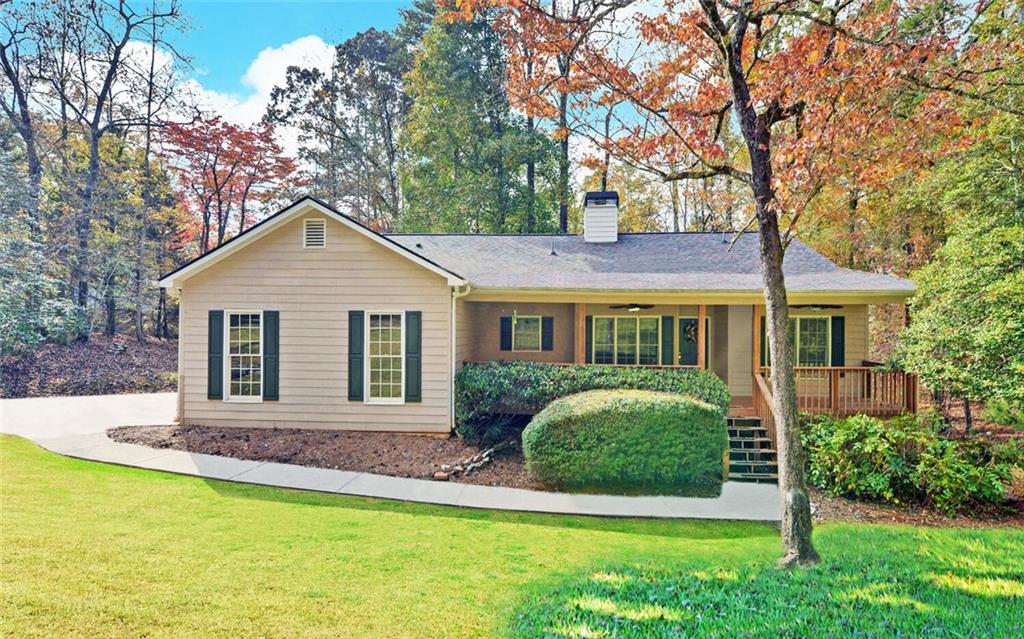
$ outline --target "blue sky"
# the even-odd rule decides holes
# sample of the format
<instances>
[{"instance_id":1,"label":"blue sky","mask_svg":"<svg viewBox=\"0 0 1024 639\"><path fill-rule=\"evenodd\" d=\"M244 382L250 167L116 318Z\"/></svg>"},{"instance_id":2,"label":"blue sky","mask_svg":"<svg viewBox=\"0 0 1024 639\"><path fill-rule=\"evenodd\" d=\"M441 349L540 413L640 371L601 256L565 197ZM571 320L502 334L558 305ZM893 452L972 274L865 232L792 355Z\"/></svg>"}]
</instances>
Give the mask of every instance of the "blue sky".
<instances>
[{"instance_id":1,"label":"blue sky","mask_svg":"<svg viewBox=\"0 0 1024 639\"><path fill-rule=\"evenodd\" d=\"M208 89L219 92L243 94L249 89L240 80L261 50L280 46L307 35L317 35L328 44L336 44L360 31L370 28L391 29L399 20L399 9L412 3L401 0L380 0L371 2L350 0L294 1L184 0L181 6L190 19L191 30L175 39L184 54L193 57L194 75Z\"/></svg>"}]
</instances>

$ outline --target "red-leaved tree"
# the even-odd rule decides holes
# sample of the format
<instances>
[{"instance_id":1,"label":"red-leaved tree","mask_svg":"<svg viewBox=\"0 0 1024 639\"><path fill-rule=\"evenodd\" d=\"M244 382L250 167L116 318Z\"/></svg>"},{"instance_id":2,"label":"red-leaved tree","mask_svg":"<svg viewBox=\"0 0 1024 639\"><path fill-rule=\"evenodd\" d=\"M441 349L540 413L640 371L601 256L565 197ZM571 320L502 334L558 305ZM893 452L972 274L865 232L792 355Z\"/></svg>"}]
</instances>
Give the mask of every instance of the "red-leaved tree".
<instances>
[{"instance_id":1,"label":"red-leaved tree","mask_svg":"<svg viewBox=\"0 0 1024 639\"><path fill-rule=\"evenodd\" d=\"M232 226L240 234L254 221L253 207L275 199L277 192L297 179L295 161L284 154L274 137L274 128L265 123L244 127L231 124L218 117L198 119L194 124L170 124L164 129L163 151L174 170L179 198L194 220L200 254L221 245L228 238Z\"/></svg>"}]
</instances>

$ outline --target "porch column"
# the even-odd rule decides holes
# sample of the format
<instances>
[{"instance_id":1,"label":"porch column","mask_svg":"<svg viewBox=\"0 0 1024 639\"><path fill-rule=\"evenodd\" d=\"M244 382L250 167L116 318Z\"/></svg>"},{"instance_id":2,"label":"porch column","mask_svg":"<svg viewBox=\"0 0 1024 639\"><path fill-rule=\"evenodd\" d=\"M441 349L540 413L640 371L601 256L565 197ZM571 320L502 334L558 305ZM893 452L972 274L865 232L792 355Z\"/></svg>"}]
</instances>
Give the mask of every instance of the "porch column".
<instances>
[{"instance_id":1,"label":"porch column","mask_svg":"<svg viewBox=\"0 0 1024 639\"><path fill-rule=\"evenodd\" d=\"M705 355L706 343L706 306L701 303L698 307L697 334L697 365L699 369L707 369L707 364Z\"/></svg>"},{"instance_id":2,"label":"porch column","mask_svg":"<svg viewBox=\"0 0 1024 639\"><path fill-rule=\"evenodd\" d=\"M586 303L575 303L575 337L574 342L575 364L585 364L586 352L585 336L586 330Z\"/></svg>"},{"instance_id":3,"label":"porch column","mask_svg":"<svg viewBox=\"0 0 1024 639\"><path fill-rule=\"evenodd\" d=\"M753 334L752 363L752 370L756 375L760 370L761 336L760 324L761 318L761 305L753 305L753 319L752 336Z\"/></svg>"}]
</instances>

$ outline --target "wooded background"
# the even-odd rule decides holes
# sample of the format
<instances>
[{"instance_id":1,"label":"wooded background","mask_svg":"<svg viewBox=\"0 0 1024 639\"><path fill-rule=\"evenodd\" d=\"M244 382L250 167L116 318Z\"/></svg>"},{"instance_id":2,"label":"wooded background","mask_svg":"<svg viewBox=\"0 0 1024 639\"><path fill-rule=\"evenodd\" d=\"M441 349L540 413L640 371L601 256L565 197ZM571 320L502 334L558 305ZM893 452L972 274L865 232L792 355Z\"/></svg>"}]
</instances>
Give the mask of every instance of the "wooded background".
<instances>
[{"instance_id":1,"label":"wooded background","mask_svg":"<svg viewBox=\"0 0 1024 639\"><path fill-rule=\"evenodd\" d=\"M314 195L378 230L416 232L578 232L582 191L613 188L622 195L621 226L628 231L736 231L754 228L749 156L711 44L695 45L688 32L705 33L712 4L667 2L651 9L626 0L577 0L441 3L415 0L392 31L368 30L338 44L330 71L292 66L259 124L241 127L204 110L182 85L189 55L169 44L188 22L178 2L60 1L5 3L0 9L0 155L0 346L4 352L30 352L41 343L86 340L96 332L167 339L176 336L174 303L154 286L159 274L218 246L302 194ZM921 278L921 328L899 341L904 314L882 307L875 312L875 354L927 369L943 358L947 382L963 391L974 383L959 370L974 370L979 342L964 338L980 318L1020 302L1020 282L1006 279L1021 265L1019 232L1024 208L1024 5L1020 2L945 3L791 2L784 0L729 7L756 29L756 48L743 52L760 105L778 101L772 145L775 195L786 234L802 237L842 266ZM987 341L988 367L1024 375L1020 357L998 353L1024 325L1011 313ZM976 246L997 240L990 256L1000 267L979 269ZM964 302L985 272L998 292ZM281 146L285 133L299 139L294 155Z\"/></svg>"}]
</instances>

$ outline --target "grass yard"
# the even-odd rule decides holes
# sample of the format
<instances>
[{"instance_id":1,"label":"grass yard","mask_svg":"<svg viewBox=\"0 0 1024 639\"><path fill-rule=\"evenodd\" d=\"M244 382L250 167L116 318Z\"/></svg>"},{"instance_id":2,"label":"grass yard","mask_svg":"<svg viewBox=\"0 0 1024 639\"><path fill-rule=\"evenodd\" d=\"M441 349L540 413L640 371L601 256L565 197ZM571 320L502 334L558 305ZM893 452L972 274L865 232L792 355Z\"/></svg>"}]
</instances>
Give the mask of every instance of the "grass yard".
<instances>
[{"instance_id":1,"label":"grass yard","mask_svg":"<svg viewBox=\"0 0 1024 639\"><path fill-rule=\"evenodd\" d=\"M811 570L782 574L771 567L779 551L776 529L757 524L620 520L512 514L414 505L231 484L78 461L51 454L24 440L0 436L0 632L5 636L178 636L468 637L489 636L678 636L765 637L854 636L1011 637L1024 635L1024 531L1004 529L970 530L844 525L820 526L816 540L827 562Z\"/></svg>"}]
</instances>

